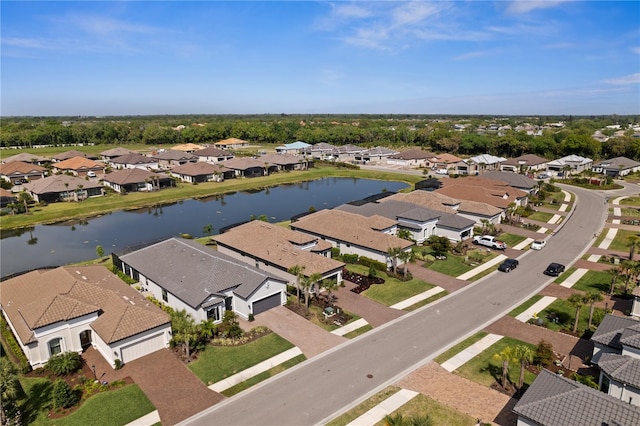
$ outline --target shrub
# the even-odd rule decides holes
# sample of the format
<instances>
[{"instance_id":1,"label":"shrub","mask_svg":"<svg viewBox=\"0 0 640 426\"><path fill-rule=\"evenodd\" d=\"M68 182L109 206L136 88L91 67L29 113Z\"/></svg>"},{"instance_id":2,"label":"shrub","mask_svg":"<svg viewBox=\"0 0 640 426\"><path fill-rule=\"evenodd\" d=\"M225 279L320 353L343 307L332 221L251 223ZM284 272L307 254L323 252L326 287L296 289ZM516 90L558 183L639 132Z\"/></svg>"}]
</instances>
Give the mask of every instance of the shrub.
<instances>
[{"instance_id":1,"label":"shrub","mask_svg":"<svg viewBox=\"0 0 640 426\"><path fill-rule=\"evenodd\" d=\"M255 319L253 314L251 312L248 317L248 321L251 322L253 322Z\"/></svg>"},{"instance_id":2,"label":"shrub","mask_svg":"<svg viewBox=\"0 0 640 426\"><path fill-rule=\"evenodd\" d=\"M538 365L547 366L553 362L554 358L554 354L552 344L543 340L541 340L536 348L534 359L534 363Z\"/></svg>"},{"instance_id":3,"label":"shrub","mask_svg":"<svg viewBox=\"0 0 640 426\"><path fill-rule=\"evenodd\" d=\"M338 258L340 258L340 249L336 247L332 247L331 250L331 257L335 259Z\"/></svg>"},{"instance_id":4,"label":"shrub","mask_svg":"<svg viewBox=\"0 0 640 426\"><path fill-rule=\"evenodd\" d=\"M376 270L384 272L386 272L387 268L387 264L362 256L360 256L358 263L366 267L370 267L373 266Z\"/></svg>"},{"instance_id":5,"label":"shrub","mask_svg":"<svg viewBox=\"0 0 640 426\"><path fill-rule=\"evenodd\" d=\"M116 370L118 370L122 368L123 364L121 360L117 358L114 361L114 365Z\"/></svg>"},{"instance_id":6,"label":"shrub","mask_svg":"<svg viewBox=\"0 0 640 426\"><path fill-rule=\"evenodd\" d=\"M3 339L7 344L8 348L4 348L11 351L16 359L19 360L21 372L23 373L27 373L31 370L31 366L26 356L20 347L12 332L7 323L4 317L0 313L0 331L2 335Z\"/></svg>"},{"instance_id":7,"label":"shrub","mask_svg":"<svg viewBox=\"0 0 640 426\"><path fill-rule=\"evenodd\" d=\"M80 356L77 352L69 351L51 357L47 362L46 367L53 373L57 375L65 375L73 372L78 370L82 365L82 360Z\"/></svg>"},{"instance_id":8,"label":"shrub","mask_svg":"<svg viewBox=\"0 0 640 426\"><path fill-rule=\"evenodd\" d=\"M78 396L69 386L64 380L59 379L54 382L53 387L52 395L53 401L53 407L57 409L62 408L66 408L70 407L74 405L78 402Z\"/></svg>"},{"instance_id":9,"label":"shrub","mask_svg":"<svg viewBox=\"0 0 640 426\"><path fill-rule=\"evenodd\" d=\"M356 254L344 254L342 255L342 259L345 263L349 263L354 264L358 262L359 256Z\"/></svg>"}]
</instances>

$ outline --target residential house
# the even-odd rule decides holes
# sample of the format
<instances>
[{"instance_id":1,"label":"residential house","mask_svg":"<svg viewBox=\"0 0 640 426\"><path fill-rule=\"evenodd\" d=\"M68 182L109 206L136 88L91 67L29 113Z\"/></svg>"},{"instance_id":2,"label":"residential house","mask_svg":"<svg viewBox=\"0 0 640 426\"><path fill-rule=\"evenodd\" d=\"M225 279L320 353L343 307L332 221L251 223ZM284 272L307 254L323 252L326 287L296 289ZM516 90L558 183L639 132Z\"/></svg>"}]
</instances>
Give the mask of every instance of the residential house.
<instances>
[{"instance_id":1,"label":"residential house","mask_svg":"<svg viewBox=\"0 0 640 426\"><path fill-rule=\"evenodd\" d=\"M250 144L246 141L236 138L228 138L215 143L213 144L217 147L223 149L237 149L245 147L249 145Z\"/></svg>"},{"instance_id":2,"label":"residential house","mask_svg":"<svg viewBox=\"0 0 640 426\"><path fill-rule=\"evenodd\" d=\"M173 181L169 176L162 174L154 173L150 171L137 168L119 170L105 175L102 180L102 184L107 187L111 188L117 192L122 193L145 191L152 191L173 186Z\"/></svg>"},{"instance_id":3,"label":"residential house","mask_svg":"<svg viewBox=\"0 0 640 426\"><path fill-rule=\"evenodd\" d=\"M159 169L159 162L156 158L150 157L137 153L130 153L122 156L115 157L108 160L108 164L114 169L118 170L123 169L131 169L136 168L144 170Z\"/></svg>"},{"instance_id":4,"label":"residential house","mask_svg":"<svg viewBox=\"0 0 640 426\"><path fill-rule=\"evenodd\" d=\"M337 210L346 211L368 217L378 215L397 221L398 228L409 231L413 240L420 244L433 235L444 236L453 241L461 241L473 236L474 221L463 217L456 217L456 214L432 210L409 202L394 200L382 200L378 202L345 204L336 208Z\"/></svg>"},{"instance_id":5,"label":"residential house","mask_svg":"<svg viewBox=\"0 0 640 426\"><path fill-rule=\"evenodd\" d=\"M224 150L213 146L194 151L193 154L197 156L200 162L205 162L213 164L234 158L234 155L227 150Z\"/></svg>"},{"instance_id":6,"label":"residential house","mask_svg":"<svg viewBox=\"0 0 640 426\"><path fill-rule=\"evenodd\" d=\"M96 160L99 158L92 154L91 154L76 150L70 150L53 156L52 158L53 162L58 162L70 159L76 157L80 157L92 160Z\"/></svg>"},{"instance_id":7,"label":"residential house","mask_svg":"<svg viewBox=\"0 0 640 426\"><path fill-rule=\"evenodd\" d=\"M442 179L442 188L436 190L435 192L457 199L473 201L486 203L498 208L505 210L513 203L517 206L526 206L528 202L528 193L512 187L503 182L474 176L455 179Z\"/></svg>"},{"instance_id":8,"label":"residential house","mask_svg":"<svg viewBox=\"0 0 640 426\"><path fill-rule=\"evenodd\" d=\"M233 171L236 177L255 177L267 175L269 164L252 157L235 157L235 158L221 162L219 164Z\"/></svg>"},{"instance_id":9,"label":"residential house","mask_svg":"<svg viewBox=\"0 0 640 426\"><path fill-rule=\"evenodd\" d=\"M269 173L277 171L282 171L303 170L307 169L312 162L303 157L287 154L266 154L255 158L258 160L269 164Z\"/></svg>"},{"instance_id":10,"label":"residential house","mask_svg":"<svg viewBox=\"0 0 640 426\"><path fill-rule=\"evenodd\" d=\"M305 142L301 141L297 141L292 143L286 144L276 147L276 152L279 153L297 154L301 153L305 149L311 147L311 145Z\"/></svg>"},{"instance_id":11,"label":"residential house","mask_svg":"<svg viewBox=\"0 0 640 426\"><path fill-rule=\"evenodd\" d=\"M640 318L640 281L637 281L638 285L636 285L633 289L632 294L634 298L631 311L630 313L633 317L638 318Z\"/></svg>"},{"instance_id":12,"label":"residential house","mask_svg":"<svg viewBox=\"0 0 640 426\"><path fill-rule=\"evenodd\" d=\"M113 255L115 265L126 274L139 281L143 290L150 293L158 300L177 310L185 309L197 322L210 319L217 323L222 321L225 310L231 310L247 320L250 315L257 315L269 309L286 303L286 280L235 259L191 240L172 238L124 255Z\"/></svg>"},{"instance_id":13,"label":"residential house","mask_svg":"<svg viewBox=\"0 0 640 426\"><path fill-rule=\"evenodd\" d=\"M184 182L190 183L221 182L225 179L225 175L230 178L234 176L234 172L220 164L213 164L202 162L197 162L195 163L189 163L175 167L171 171L171 175L180 179Z\"/></svg>"},{"instance_id":14,"label":"residential house","mask_svg":"<svg viewBox=\"0 0 640 426\"><path fill-rule=\"evenodd\" d=\"M178 166L189 163L194 163L198 162L199 158L198 156L180 151L172 150L163 150L151 156L158 161L159 168L164 169L171 169Z\"/></svg>"},{"instance_id":15,"label":"residential house","mask_svg":"<svg viewBox=\"0 0 640 426\"><path fill-rule=\"evenodd\" d=\"M101 152L100 155L103 161L108 162L113 159L119 157L127 155L134 153L134 151L121 147L118 147L110 149Z\"/></svg>"},{"instance_id":16,"label":"residential house","mask_svg":"<svg viewBox=\"0 0 640 426\"><path fill-rule=\"evenodd\" d=\"M357 254L384 263L389 267L393 267L393 260L389 254L389 250L398 249L402 251L409 252L414 244L413 242L396 237L397 227L397 221L377 215L368 217L333 209L334 210L325 209L300 218L290 224L291 229L309 234L330 242L332 246L338 248L342 254Z\"/></svg>"},{"instance_id":17,"label":"residential house","mask_svg":"<svg viewBox=\"0 0 640 426\"><path fill-rule=\"evenodd\" d=\"M180 144L175 146L171 148L171 150L180 151L188 153L193 153L196 151L201 150L205 148L205 146L200 145L192 143L188 143L184 144Z\"/></svg>"},{"instance_id":18,"label":"residential house","mask_svg":"<svg viewBox=\"0 0 640 426\"><path fill-rule=\"evenodd\" d=\"M335 280L339 285L342 281L342 270L345 264L331 258L331 244L315 236L259 220L255 220L236 226L212 238L217 242L218 252L225 254L270 273L276 275L290 283L295 284L297 278L288 271L295 266L299 266L303 268L302 274L307 277L314 274L319 274L322 280L328 279Z\"/></svg>"},{"instance_id":19,"label":"residential house","mask_svg":"<svg viewBox=\"0 0 640 426\"><path fill-rule=\"evenodd\" d=\"M18 161L26 163L36 164L42 166L44 166L51 163L51 159L44 157L28 153L21 153L2 159L1 163L8 163Z\"/></svg>"},{"instance_id":20,"label":"residential house","mask_svg":"<svg viewBox=\"0 0 640 426\"><path fill-rule=\"evenodd\" d=\"M11 192L3 188L0 188L0 208L4 208L6 207L10 204L15 203L17 200L17 196L15 195Z\"/></svg>"},{"instance_id":21,"label":"residential house","mask_svg":"<svg viewBox=\"0 0 640 426\"><path fill-rule=\"evenodd\" d=\"M607 314L590 339L594 345L593 354L591 362L598 365L603 354L608 353L618 354L640 358L640 321L631 317L624 317Z\"/></svg>"},{"instance_id":22,"label":"residential house","mask_svg":"<svg viewBox=\"0 0 640 426\"><path fill-rule=\"evenodd\" d=\"M404 167L418 168L423 167L427 167L429 163L429 159L433 158L435 154L419 149L410 149L391 155L387 158L387 164L392 165L396 165Z\"/></svg>"},{"instance_id":23,"label":"residential house","mask_svg":"<svg viewBox=\"0 0 640 426\"><path fill-rule=\"evenodd\" d=\"M105 167L103 163L99 163L84 157L73 157L68 159L57 162L53 164L53 171L56 173L64 173L71 174L78 177L83 177L91 175L92 173L101 178L104 173Z\"/></svg>"},{"instance_id":24,"label":"residential house","mask_svg":"<svg viewBox=\"0 0 640 426\"><path fill-rule=\"evenodd\" d=\"M570 155L559 159L547 162L547 172L553 175L562 176L573 174L579 174L586 170L591 169L593 163L592 159L587 158L576 155Z\"/></svg>"},{"instance_id":25,"label":"residential house","mask_svg":"<svg viewBox=\"0 0 640 426\"><path fill-rule=\"evenodd\" d=\"M592 172L599 173L615 178L620 178L632 173L640 171L640 162L635 161L625 157L617 157L605 160L592 165Z\"/></svg>"},{"instance_id":26,"label":"residential house","mask_svg":"<svg viewBox=\"0 0 640 426\"><path fill-rule=\"evenodd\" d=\"M99 183L68 175L54 175L30 182L23 185L24 190L30 194L36 202L44 202L48 203L60 201L79 201L91 197L103 195L103 186Z\"/></svg>"},{"instance_id":27,"label":"residential house","mask_svg":"<svg viewBox=\"0 0 640 426\"><path fill-rule=\"evenodd\" d=\"M640 406L640 353L633 356L627 356L619 354L609 353L603 353L599 359L598 366L600 370L599 385L601 391L626 403L631 404L636 406Z\"/></svg>"},{"instance_id":28,"label":"residential house","mask_svg":"<svg viewBox=\"0 0 640 426\"><path fill-rule=\"evenodd\" d=\"M300 153L304 155L309 156L312 158L324 160L332 160L336 158L335 152L337 148L336 146L323 142L319 142L301 150Z\"/></svg>"},{"instance_id":29,"label":"residential house","mask_svg":"<svg viewBox=\"0 0 640 426\"><path fill-rule=\"evenodd\" d=\"M572 380L543 369L512 410L518 417L517 426L554 426L558 425L569 426L640 425L640 407L633 405Z\"/></svg>"},{"instance_id":30,"label":"residential house","mask_svg":"<svg viewBox=\"0 0 640 426\"><path fill-rule=\"evenodd\" d=\"M548 160L533 154L526 154L518 157L508 159L501 164L501 170L504 171L519 173L524 174L537 172L546 170Z\"/></svg>"},{"instance_id":31,"label":"residential house","mask_svg":"<svg viewBox=\"0 0 640 426\"><path fill-rule=\"evenodd\" d=\"M502 182L512 187L528 193L529 194L535 194L538 189L538 182L522 174L495 170L496 171L489 171L482 174L482 177L488 179Z\"/></svg>"},{"instance_id":32,"label":"residential house","mask_svg":"<svg viewBox=\"0 0 640 426\"><path fill-rule=\"evenodd\" d=\"M501 164L506 161L506 158L498 157L488 154L483 154L462 160L455 164L455 173L466 175L475 175L489 171L500 170Z\"/></svg>"},{"instance_id":33,"label":"residential house","mask_svg":"<svg viewBox=\"0 0 640 426\"><path fill-rule=\"evenodd\" d=\"M388 148L379 146L374 148L368 149L354 156L354 161L359 162L357 163L367 164L372 162L377 163L385 163L388 157L398 154L398 151L393 150Z\"/></svg>"},{"instance_id":34,"label":"residential house","mask_svg":"<svg viewBox=\"0 0 640 426\"><path fill-rule=\"evenodd\" d=\"M103 266L70 266L47 270L32 271L0 283L0 302L2 313L31 366L35 368L44 366L51 356L70 351L79 353L92 346L114 367L118 361L126 363L168 347L171 337L170 317Z\"/></svg>"},{"instance_id":35,"label":"residential house","mask_svg":"<svg viewBox=\"0 0 640 426\"><path fill-rule=\"evenodd\" d=\"M27 163L20 161L15 161L7 163L0 164L0 179L10 182L14 185L18 185L27 181L41 179L46 176L47 171L44 167L31 163Z\"/></svg>"},{"instance_id":36,"label":"residential house","mask_svg":"<svg viewBox=\"0 0 640 426\"><path fill-rule=\"evenodd\" d=\"M335 151L331 154L333 158L344 162L353 161L356 155L358 155L366 151L366 148L361 147L351 144L348 144L337 147Z\"/></svg>"},{"instance_id":37,"label":"residential house","mask_svg":"<svg viewBox=\"0 0 640 426\"><path fill-rule=\"evenodd\" d=\"M429 159L428 165L434 170L450 170L455 167L455 164L459 163L462 159L454 155L447 153L443 153L441 154L437 154L433 157Z\"/></svg>"}]
</instances>

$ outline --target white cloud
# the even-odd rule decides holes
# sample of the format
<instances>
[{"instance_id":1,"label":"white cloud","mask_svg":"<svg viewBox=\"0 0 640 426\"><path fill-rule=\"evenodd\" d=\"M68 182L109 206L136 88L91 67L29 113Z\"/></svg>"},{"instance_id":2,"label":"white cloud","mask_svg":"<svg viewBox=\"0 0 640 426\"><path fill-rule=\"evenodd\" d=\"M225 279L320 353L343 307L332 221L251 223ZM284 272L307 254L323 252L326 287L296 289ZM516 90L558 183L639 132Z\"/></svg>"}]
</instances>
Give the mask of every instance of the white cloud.
<instances>
[{"instance_id":1,"label":"white cloud","mask_svg":"<svg viewBox=\"0 0 640 426\"><path fill-rule=\"evenodd\" d=\"M629 75L611 79L610 79L603 81L608 84L615 85L627 85L640 84L640 73L634 73L636 74L631 74Z\"/></svg>"},{"instance_id":2,"label":"white cloud","mask_svg":"<svg viewBox=\"0 0 640 426\"><path fill-rule=\"evenodd\" d=\"M460 55L457 56L452 59L456 60L465 60L475 58L488 56L488 52L484 51L473 51L475 52L470 52Z\"/></svg>"},{"instance_id":3,"label":"white cloud","mask_svg":"<svg viewBox=\"0 0 640 426\"><path fill-rule=\"evenodd\" d=\"M506 10L507 13L514 14L525 14L538 9L544 9L553 8L572 0L556 0L534 1L513 1L508 3Z\"/></svg>"},{"instance_id":4,"label":"white cloud","mask_svg":"<svg viewBox=\"0 0 640 426\"><path fill-rule=\"evenodd\" d=\"M419 24L427 18L438 14L443 8L444 3L437 4L421 2L409 2L407 3L403 3L392 11L392 26L394 27Z\"/></svg>"},{"instance_id":5,"label":"white cloud","mask_svg":"<svg viewBox=\"0 0 640 426\"><path fill-rule=\"evenodd\" d=\"M3 45L7 46L27 48L41 49L52 48L46 41L40 39L24 38L15 37L13 38L2 38L1 41Z\"/></svg>"},{"instance_id":6,"label":"white cloud","mask_svg":"<svg viewBox=\"0 0 640 426\"><path fill-rule=\"evenodd\" d=\"M372 11L365 8L361 5L353 4L332 4L333 11L333 15L337 17L344 18L366 18L372 16Z\"/></svg>"}]
</instances>

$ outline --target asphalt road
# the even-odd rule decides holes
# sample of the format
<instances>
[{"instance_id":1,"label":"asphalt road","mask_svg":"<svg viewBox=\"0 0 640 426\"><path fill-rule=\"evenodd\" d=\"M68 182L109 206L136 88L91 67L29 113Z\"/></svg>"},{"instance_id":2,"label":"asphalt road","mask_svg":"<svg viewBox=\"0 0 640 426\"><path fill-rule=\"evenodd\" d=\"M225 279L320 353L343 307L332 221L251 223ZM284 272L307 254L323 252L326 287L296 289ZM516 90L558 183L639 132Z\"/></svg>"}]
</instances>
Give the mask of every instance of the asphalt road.
<instances>
[{"instance_id":1,"label":"asphalt road","mask_svg":"<svg viewBox=\"0 0 640 426\"><path fill-rule=\"evenodd\" d=\"M586 251L593 241L594 234L599 233L606 219L607 206L601 193L569 187L577 196L576 208L554 235L549 237L547 246L542 251L528 251L520 257L520 267L508 274L495 272L483 279L426 307L409 314L318 356L184 421L183 425L308 425L323 424L431 359L442 351L485 327L540 290L552 280L541 273L550 262L559 262L569 266ZM615 191L615 196L637 192L637 187L630 190ZM613 198L614 191L605 195Z\"/></svg>"}]
</instances>

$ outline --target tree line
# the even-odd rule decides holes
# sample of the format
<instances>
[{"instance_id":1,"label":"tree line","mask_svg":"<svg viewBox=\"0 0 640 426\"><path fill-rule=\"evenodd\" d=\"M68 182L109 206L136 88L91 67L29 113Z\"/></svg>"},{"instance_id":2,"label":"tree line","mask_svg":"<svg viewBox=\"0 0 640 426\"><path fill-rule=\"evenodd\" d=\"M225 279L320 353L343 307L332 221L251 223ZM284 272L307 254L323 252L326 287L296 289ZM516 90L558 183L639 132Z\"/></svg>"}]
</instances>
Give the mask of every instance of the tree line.
<instances>
[{"instance_id":1,"label":"tree line","mask_svg":"<svg viewBox=\"0 0 640 426\"><path fill-rule=\"evenodd\" d=\"M623 156L640 161L640 138L627 126L640 121L638 116L556 117L413 116L379 115L284 115L217 116L213 115L173 116L91 117L62 117L58 118L18 117L3 118L0 122L0 147L17 147L90 145L139 144L158 146L185 143L208 144L229 138L236 138L259 144L281 144L300 140L312 144L323 142L338 146L348 144L371 147L380 145L399 148L416 147L437 152L447 152L461 156L487 153L511 158L529 153L551 158L574 154L596 159ZM541 135L533 136L523 131L507 130L488 132L480 130L492 124L514 128L522 123L538 126L560 121L566 125L562 128L546 128ZM596 141L592 136L597 129L611 138L605 142ZM625 134L614 137L614 130L605 128L618 123ZM453 127L461 122L466 126L462 131Z\"/></svg>"}]
</instances>

